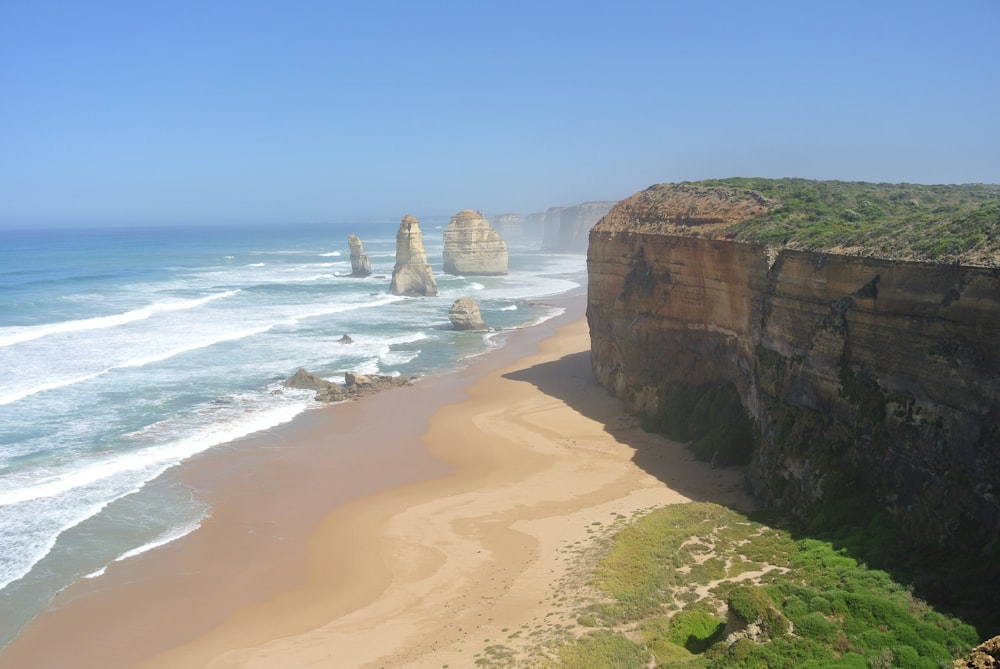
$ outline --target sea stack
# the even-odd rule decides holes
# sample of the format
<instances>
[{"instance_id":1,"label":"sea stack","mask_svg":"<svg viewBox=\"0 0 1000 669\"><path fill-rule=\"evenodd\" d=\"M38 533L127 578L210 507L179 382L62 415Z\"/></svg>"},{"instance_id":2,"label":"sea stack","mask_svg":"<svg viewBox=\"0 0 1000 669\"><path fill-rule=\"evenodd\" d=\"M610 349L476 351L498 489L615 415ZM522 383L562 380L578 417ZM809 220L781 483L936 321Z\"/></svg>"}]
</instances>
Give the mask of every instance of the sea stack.
<instances>
[{"instance_id":1,"label":"sea stack","mask_svg":"<svg viewBox=\"0 0 1000 669\"><path fill-rule=\"evenodd\" d=\"M422 242L422 234L417 219L408 214L402 218L396 237L396 261L393 271L390 292L395 295L414 296L437 296L437 284L433 277L431 266L427 262L426 254Z\"/></svg>"},{"instance_id":2,"label":"sea stack","mask_svg":"<svg viewBox=\"0 0 1000 669\"><path fill-rule=\"evenodd\" d=\"M453 216L443 232L443 256L444 272L455 275L505 275L508 271L508 254L505 240L490 225L480 212L464 210Z\"/></svg>"},{"instance_id":3,"label":"sea stack","mask_svg":"<svg viewBox=\"0 0 1000 669\"><path fill-rule=\"evenodd\" d=\"M352 272L351 276L358 277L366 277L371 275L371 267L370 262L367 256L364 252L362 242L356 235L350 234L347 239L350 251L350 259L352 268Z\"/></svg>"},{"instance_id":4,"label":"sea stack","mask_svg":"<svg viewBox=\"0 0 1000 669\"><path fill-rule=\"evenodd\" d=\"M485 331L489 329L483 320L477 303L471 298L467 297L463 297L454 302L449 311L449 319L452 325L455 330L470 331Z\"/></svg>"}]
</instances>

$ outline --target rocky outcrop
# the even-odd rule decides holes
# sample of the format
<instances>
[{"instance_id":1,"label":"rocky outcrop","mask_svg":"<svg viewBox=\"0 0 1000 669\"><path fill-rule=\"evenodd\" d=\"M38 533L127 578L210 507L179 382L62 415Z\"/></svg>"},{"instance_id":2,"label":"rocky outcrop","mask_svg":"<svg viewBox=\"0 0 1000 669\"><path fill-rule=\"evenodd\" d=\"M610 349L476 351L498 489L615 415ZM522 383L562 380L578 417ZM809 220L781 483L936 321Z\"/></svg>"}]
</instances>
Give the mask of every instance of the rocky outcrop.
<instances>
[{"instance_id":1,"label":"rocky outcrop","mask_svg":"<svg viewBox=\"0 0 1000 669\"><path fill-rule=\"evenodd\" d=\"M315 400L326 402L336 402L356 399L395 387L413 384L414 377L396 377L385 375L365 375L352 372L345 372L345 384L339 384L325 380L318 376L300 368L295 374L284 382L284 387L316 391Z\"/></svg>"},{"instance_id":2,"label":"rocky outcrop","mask_svg":"<svg viewBox=\"0 0 1000 669\"><path fill-rule=\"evenodd\" d=\"M483 320L477 303L473 299L466 297L462 297L454 302L449 311L449 319L452 325L455 330L463 330L484 331L489 329Z\"/></svg>"},{"instance_id":3,"label":"rocky outcrop","mask_svg":"<svg viewBox=\"0 0 1000 669\"><path fill-rule=\"evenodd\" d=\"M1000 636L996 636L988 640L976 647L968 654L964 657L955 661L952 665L952 669L1000 669Z\"/></svg>"},{"instance_id":4,"label":"rocky outcrop","mask_svg":"<svg viewBox=\"0 0 1000 669\"><path fill-rule=\"evenodd\" d=\"M350 234L347 239L350 252L350 258L352 269L351 276L358 277L365 277L370 276L372 272L370 262L367 256L364 252L362 242L357 236Z\"/></svg>"},{"instance_id":5,"label":"rocky outcrop","mask_svg":"<svg viewBox=\"0 0 1000 669\"><path fill-rule=\"evenodd\" d=\"M728 226L780 206L752 191L664 185L623 200L591 230L588 257L588 314L595 376L651 425L668 426L682 411L694 412L707 387L731 390L745 416L742 423L718 414L714 420L730 432L702 446L718 453L725 443L743 441L755 492L772 505L800 512L822 505L850 505L862 514L885 510L919 544L957 548L976 554L996 544L1000 529L1000 270L986 267L909 262L736 242L726 237Z\"/></svg>"},{"instance_id":6,"label":"rocky outcrop","mask_svg":"<svg viewBox=\"0 0 1000 669\"><path fill-rule=\"evenodd\" d=\"M445 273L456 275L503 275L508 273L508 253L505 241L478 211L464 210L453 216L443 232L443 264Z\"/></svg>"},{"instance_id":7,"label":"rocky outcrop","mask_svg":"<svg viewBox=\"0 0 1000 669\"><path fill-rule=\"evenodd\" d=\"M506 240L516 240L521 238L523 234L521 217L513 212L490 216L490 225Z\"/></svg>"},{"instance_id":8,"label":"rocky outcrop","mask_svg":"<svg viewBox=\"0 0 1000 669\"><path fill-rule=\"evenodd\" d=\"M396 238L396 259L391 281L390 292L395 295L414 296L437 296L438 289L422 243L422 234L417 219L407 214L401 221Z\"/></svg>"}]
</instances>

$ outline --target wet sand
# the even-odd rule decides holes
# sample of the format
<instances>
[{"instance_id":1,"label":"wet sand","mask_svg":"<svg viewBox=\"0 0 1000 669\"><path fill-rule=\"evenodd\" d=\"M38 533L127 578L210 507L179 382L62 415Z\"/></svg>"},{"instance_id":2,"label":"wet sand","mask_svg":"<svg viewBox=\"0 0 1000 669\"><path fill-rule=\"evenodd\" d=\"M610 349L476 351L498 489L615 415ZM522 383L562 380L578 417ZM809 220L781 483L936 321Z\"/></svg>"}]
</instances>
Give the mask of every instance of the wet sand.
<instances>
[{"instance_id":1,"label":"wet sand","mask_svg":"<svg viewBox=\"0 0 1000 669\"><path fill-rule=\"evenodd\" d=\"M510 335L506 346L476 360L467 369L354 402L308 412L289 425L210 453L185 466L178 474L213 505L213 514L198 531L173 544L115 565L103 576L65 590L54 609L37 620L0 655L0 667L191 667L469 667L488 644L553 613L553 585L580 576L566 549L594 542L594 528L663 504L702 499L750 509L752 502L742 493L739 470L716 470L694 461L684 447L641 431L592 377L583 295L568 299L564 316ZM532 653L527 638L504 639L514 652Z\"/></svg>"}]
</instances>

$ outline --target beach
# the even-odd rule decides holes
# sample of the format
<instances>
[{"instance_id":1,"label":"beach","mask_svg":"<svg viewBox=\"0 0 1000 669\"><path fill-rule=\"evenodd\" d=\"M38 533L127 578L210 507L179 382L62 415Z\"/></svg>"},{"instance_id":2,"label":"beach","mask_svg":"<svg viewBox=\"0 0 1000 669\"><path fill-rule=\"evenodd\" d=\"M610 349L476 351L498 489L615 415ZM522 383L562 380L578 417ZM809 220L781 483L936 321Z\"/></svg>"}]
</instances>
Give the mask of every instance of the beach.
<instances>
[{"instance_id":1,"label":"beach","mask_svg":"<svg viewBox=\"0 0 1000 669\"><path fill-rule=\"evenodd\" d=\"M653 507L691 500L716 502L747 510L753 505L741 486L742 471L695 462L684 446L644 432L592 378L584 295L564 298L566 313L540 325L509 334L505 346L477 358L465 369L356 401L305 413L292 423L198 457L175 473L208 500L213 511L199 530L173 543L109 567L105 575L73 584L0 655L0 667L414 667L473 666L486 648L501 641L515 656L533 654L537 640L516 634L556 615L572 624L570 606L554 597L556 585L585 577L588 563L614 527Z\"/></svg>"}]
</instances>

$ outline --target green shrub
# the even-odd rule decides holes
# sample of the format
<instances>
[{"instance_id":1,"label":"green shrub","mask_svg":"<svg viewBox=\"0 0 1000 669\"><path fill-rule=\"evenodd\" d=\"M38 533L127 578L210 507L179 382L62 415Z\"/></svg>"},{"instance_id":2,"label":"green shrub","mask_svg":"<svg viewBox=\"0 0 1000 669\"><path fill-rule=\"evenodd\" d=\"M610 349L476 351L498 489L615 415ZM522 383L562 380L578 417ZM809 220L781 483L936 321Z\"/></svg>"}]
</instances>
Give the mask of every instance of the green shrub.
<instances>
[{"instance_id":1,"label":"green shrub","mask_svg":"<svg viewBox=\"0 0 1000 669\"><path fill-rule=\"evenodd\" d=\"M646 669L650 659L647 651L623 636L604 631L588 633L574 643L560 648L558 654L560 669Z\"/></svg>"},{"instance_id":2,"label":"green shrub","mask_svg":"<svg viewBox=\"0 0 1000 669\"><path fill-rule=\"evenodd\" d=\"M676 391L664 402L657 414L643 419L643 428L649 431L663 433L676 441L690 442L692 451L698 459L723 465L747 463L752 452L753 440L752 425L735 388L732 384L687 387Z\"/></svg>"},{"instance_id":3,"label":"green shrub","mask_svg":"<svg viewBox=\"0 0 1000 669\"><path fill-rule=\"evenodd\" d=\"M730 591L727 603L730 611L748 624L758 623L764 627L769 638L773 638L786 633L789 628L789 621L776 607L774 601L770 599L763 588L752 586L737 586Z\"/></svg>"}]
</instances>

